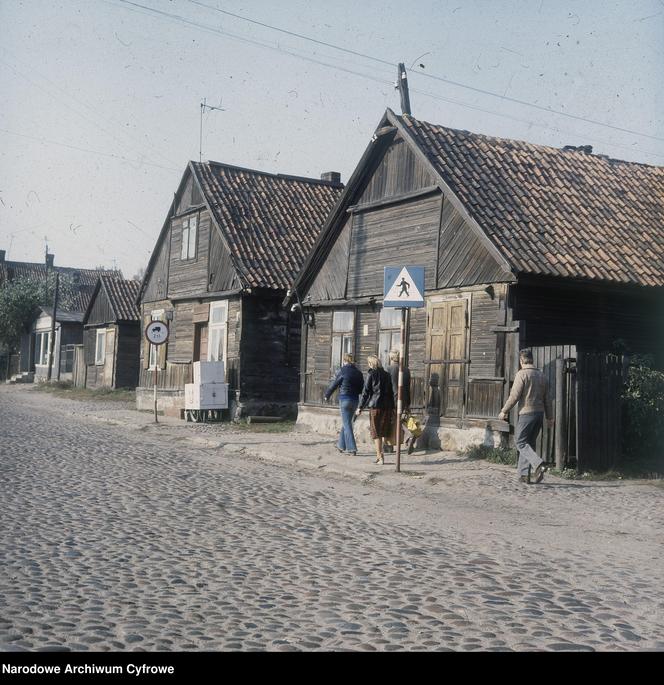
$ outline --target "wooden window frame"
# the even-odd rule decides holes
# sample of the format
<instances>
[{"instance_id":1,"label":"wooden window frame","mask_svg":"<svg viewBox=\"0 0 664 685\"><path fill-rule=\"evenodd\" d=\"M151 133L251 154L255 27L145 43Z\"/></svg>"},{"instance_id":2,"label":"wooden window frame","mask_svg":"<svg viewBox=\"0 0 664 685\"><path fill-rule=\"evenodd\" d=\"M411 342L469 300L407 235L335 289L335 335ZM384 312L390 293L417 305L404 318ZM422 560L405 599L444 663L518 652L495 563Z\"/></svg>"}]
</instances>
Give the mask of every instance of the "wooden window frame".
<instances>
[{"instance_id":1,"label":"wooden window frame","mask_svg":"<svg viewBox=\"0 0 664 685\"><path fill-rule=\"evenodd\" d=\"M343 355L347 353L353 353L355 346L355 335L356 313L354 309L339 309L332 312L330 351L330 368L331 376L334 376L343 363ZM350 314L351 318L351 323L350 328L335 330L335 314ZM338 352L338 365L334 366L335 358L335 339L339 339ZM346 343L349 342L348 350L346 350Z\"/></svg>"},{"instance_id":2,"label":"wooden window frame","mask_svg":"<svg viewBox=\"0 0 664 685\"><path fill-rule=\"evenodd\" d=\"M208 323L208 344L207 361L221 361L226 362L227 357L228 335L228 324L229 304L228 299L210 303ZM221 352L221 359L213 359L213 351L215 347L213 344L215 337L220 331L223 336L223 342ZM224 310L222 321L213 321L215 311Z\"/></svg>"},{"instance_id":3,"label":"wooden window frame","mask_svg":"<svg viewBox=\"0 0 664 685\"><path fill-rule=\"evenodd\" d=\"M194 215L186 218L182 221L181 234L181 246L180 261L194 261L197 257L198 233L198 216ZM193 247L192 244L192 232L193 234ZM186 243L185 241L186 234Z\"/></svg>"},{"instance_id":4,"label":"wooden window frame","mask_svg":"<svg viewBox=\"0 0 664 685\"><path fill-rule=\"evenodd\" d=\"M51 332L49 331L36 331L35 352L39 351L38 357L35 361L35 366L48 366L48 352L50 345ZM44 341L46 342L44 346Z\"/></svg>"},{"instance_id":5,"label":"wooden window frame","mask_svg":"<svg viewBox=\"0 0 664 685\"><path fill-rule=\"evenodd\" d=\"M104 327L103 329L99 328L100 329L96 329L95 348L95 365L104 365L106 360L106 341L107 331ZM100 356L99 352L100 352L99 346L100 338L103 338L103 343Z\"/></svg>"}]
</instances>

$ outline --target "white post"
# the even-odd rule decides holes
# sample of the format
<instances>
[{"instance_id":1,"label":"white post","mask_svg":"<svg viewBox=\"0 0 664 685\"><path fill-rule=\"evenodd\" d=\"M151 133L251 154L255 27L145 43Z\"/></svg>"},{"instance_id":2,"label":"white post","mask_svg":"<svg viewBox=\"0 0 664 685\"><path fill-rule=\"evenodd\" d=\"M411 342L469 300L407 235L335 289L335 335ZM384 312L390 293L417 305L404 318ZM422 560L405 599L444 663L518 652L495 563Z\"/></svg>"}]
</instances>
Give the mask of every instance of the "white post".
<instances>
[{"instance_id":1,"label":"white post","mask_svg":"<svg viewBox=\"0 0 664 685\"><path fill-rule=\"evenodd\" d=\"M158 354L158 349L156 345L153 345L155 352L155 362L153 370L153 374L154 386L153 390L154 408L154 419L155 423L158 423L157 404L157 376Z\"/></svg>"},{"instance_id":2,"label":"white post","mask_svg":"<svg viewBox=\"0 0 664 685\"><path fill-rule=\"evenodd\" d=\"M401 417L403 409L403 380L405 333L406 308L401 308L400 344L399 349L399 366L398 381L397 404L396 419L397 423L396 428L396 471L400 473L401 441L402 430L401 421Z\"/></svg>"}]
</instances>

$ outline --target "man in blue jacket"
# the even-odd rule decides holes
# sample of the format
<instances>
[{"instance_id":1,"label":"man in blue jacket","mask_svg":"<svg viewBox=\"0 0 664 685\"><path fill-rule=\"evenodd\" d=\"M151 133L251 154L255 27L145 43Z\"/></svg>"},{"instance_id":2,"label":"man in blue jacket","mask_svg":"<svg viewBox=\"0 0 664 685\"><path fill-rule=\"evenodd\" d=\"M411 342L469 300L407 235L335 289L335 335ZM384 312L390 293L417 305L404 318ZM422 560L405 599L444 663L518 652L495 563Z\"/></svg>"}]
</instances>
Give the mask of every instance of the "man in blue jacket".
<instances>
[{"instance_id":1,"label":"man in blue jacket","mask_svg":"<svg viewBox=\"0 0 664 685\"><path fill-rule=\"evenodd\" d=\"M326 390L324 396L325 402L329 400L334 391L339 387L339 404L342 421L342 426L336 448L340 452L347 451L350 455L355 456L357 451L353 430L353 416L358 406L359 396L363 389L364 383L363 373L354 365L354 357L350 354L345 354L343 358L343 364L333 380Z\"/></svg>"}]
</instances>

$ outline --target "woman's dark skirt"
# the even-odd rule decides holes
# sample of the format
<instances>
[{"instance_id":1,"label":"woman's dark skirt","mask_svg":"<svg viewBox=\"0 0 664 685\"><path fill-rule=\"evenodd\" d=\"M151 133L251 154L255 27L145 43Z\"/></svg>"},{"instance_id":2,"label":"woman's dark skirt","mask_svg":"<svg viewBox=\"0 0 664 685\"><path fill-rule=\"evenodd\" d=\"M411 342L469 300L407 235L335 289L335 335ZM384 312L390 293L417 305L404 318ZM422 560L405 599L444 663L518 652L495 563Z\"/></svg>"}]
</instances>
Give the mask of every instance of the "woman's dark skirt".
<instances>
[{"instance_id":1,"label":"woman's dark skirt","mask_svg":"<svg viewBox=\"0 0 664 685\"><path fill-rule=\"evenodd\" d=\"M382 409L370 409L370 434L372 439L383 438L389 438L392 432L393 413L394 415L393 409Z\"/></svg>"}]
</instances>

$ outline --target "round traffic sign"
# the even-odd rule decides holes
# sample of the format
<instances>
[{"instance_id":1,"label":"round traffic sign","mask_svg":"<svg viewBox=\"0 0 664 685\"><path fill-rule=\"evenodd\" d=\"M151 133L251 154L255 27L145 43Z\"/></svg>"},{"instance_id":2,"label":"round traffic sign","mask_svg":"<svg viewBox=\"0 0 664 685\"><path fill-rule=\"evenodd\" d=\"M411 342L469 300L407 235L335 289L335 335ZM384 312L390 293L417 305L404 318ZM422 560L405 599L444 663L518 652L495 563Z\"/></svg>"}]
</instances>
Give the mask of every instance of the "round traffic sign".
<instances>
[{"instance_id":1,"label":"round traffic sign","mask_svg":"<svg viewBox=\"0 0 664 685\"><path fill-rule=\"evenodd\" d=\"M160 345L168 341L169 333L169 329L167 323L160 321L152 321L145 327L145 335L149 342L156 345Z\"/></svg>"}]
</instances>

